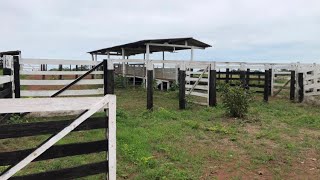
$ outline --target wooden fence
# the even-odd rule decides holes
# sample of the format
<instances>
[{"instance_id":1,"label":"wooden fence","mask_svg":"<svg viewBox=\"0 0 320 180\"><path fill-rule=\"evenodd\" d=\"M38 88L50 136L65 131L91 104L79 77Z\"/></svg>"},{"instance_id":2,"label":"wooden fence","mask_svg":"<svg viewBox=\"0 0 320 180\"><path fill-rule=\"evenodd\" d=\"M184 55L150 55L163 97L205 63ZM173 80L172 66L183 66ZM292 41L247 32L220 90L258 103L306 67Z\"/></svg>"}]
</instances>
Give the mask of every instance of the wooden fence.
<instances>
[{"instance_id":1,"label":"wooden fence","mask_svg":"<svg viewBox=\"0 0 320 180\"><path fill-rule=\"evenodd\" d=\"M216 83L223 82L233 85L235 81L241 82L246 86L253 89L259 93L268 93L268 96L277 95L290 84L290 100L296 100L302 95L299 92L301 88L298 83L298 75L301 67L310 67L314 64L286 63L256 63L234 62L196 61L166 60L123 59L108 59L110 75L114 74L125 77L123 81L125 87L130 79L135 86L136 78L140 78L139 81L143 83L148 90L153 91L153 87L148 88L148 81L152 84L157 83L158 87L169 89L171 85L175 83L179 84L181 67L185 67L185 80L184 94L187 95L203 97L207 99L207 105L216 103L210 103L210 77L209 71L213 71L215 75L211 83L214 83L213 87L216 87ZM56 95L57 90L67 84L71 83L79 88L74 87L58 94L62 96L92 96L101 95L107 90L102 88L102 84L105 84L105 80L101 78L106 75L101 69L97 69L91 72L90 78L85 78L80 81L73 83L76 78L84 74L91 68L96 66L100 62L95 61L81 60L38 59L21 58L20 62L21 70L13 74L20 74L21 81L16 84L21 83L21 96L26 97L43 97ZM15 85L14 89L19 96L20 86ZM317 89L315 93L310 93L311 89L303 91L303 95L307 93L311 94L317 94ZM281 76L287 76L281 82L276 79ZM146 92L151 96L146 99L152 100L152 92ZM305 88L309 86L310 82L304 84ZM204 73L202 71L208 67L211 67ZM148 107L152 107L152 103L148 102ZM264 100L267 100L267 95L264 95ZM109 84L110 87L114 88L114 85ZM149 76L153 78L148 80ZM199 78L200 74L203 77Z\"/></svg>"},{"instance_id":2,"label":"wooden fence","mask_svg":"<svg viewBox=\"0 0 320 180\"><path fill-rule=\"evenodd\" d=\"M84 112L75 120L52 121L4 125L0 126L0 139L15 138L20 138L30 136L35 136L49 134L55 134L48 139L36 148L18 150L0 153L0 166L9 166L8 169L1 174L0 179L5 180L9 178L14 179L73 179L97 174L106 173L109 180L116 180L116 99L114 95L106 95L105 97L51 98L17 99L0 99L0 113L14 113L37 112L67 111L70 110L83 110ZM69 156L82 155L101 152L106 151L106 159L99 162L45 172L16 176L12 176L33 161L44 161L57 158L61 158ZM54 145L56 143L72 131L84 131L94 129L105 129L106 133L106 139L89 142L76 143L72 144ZM94 118L89 117L102 108L107 110L108 117Z\"/></svg>"},{"instance_id":3,"label":"wooden fence","mask_svg":"<svg viewBox=\"0 0 320 180\"><path fill-rule=\"evenodd\" d=\"M29 90L21 90L21 97L49 97L52 95L61 87L71 83L79 76L84 74L93 66L97 65L98 63L94 61L70 60L41 59L22 59L20 63L23 68L21 69L20 74L24 79L21 78L21 86L26 86ZM62 96L84 96L99 95L103 95L103 71L99 70L91 72L91 79L84 79L73 85L81 85L80 89L67 90L60 94ZM24 67L32 67L35 65L39 65L42 67L38 70L30 70L29 68L25 69ZM47 69L48 66L52 66L49 71ZM88 66L85 71L84 66ZM35 89L34 87L38 87Z\"/></svg>"}]
</instances>

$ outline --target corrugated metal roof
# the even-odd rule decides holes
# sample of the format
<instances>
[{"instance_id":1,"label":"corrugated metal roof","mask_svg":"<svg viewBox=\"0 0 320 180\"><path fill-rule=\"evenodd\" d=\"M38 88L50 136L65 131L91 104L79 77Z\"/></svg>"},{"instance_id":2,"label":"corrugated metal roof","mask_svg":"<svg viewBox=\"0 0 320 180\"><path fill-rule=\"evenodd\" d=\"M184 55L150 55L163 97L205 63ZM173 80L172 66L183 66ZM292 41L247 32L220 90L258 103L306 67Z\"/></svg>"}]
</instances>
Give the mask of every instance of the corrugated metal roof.
<instances>
[{"instance_id":1,"label":"corrugated metal roof","mask_svg":"<svg viewBox=\"0 0 320 180\"><path fill-rule=\"evenodd\" d=\"M146 43L155 43L164 44L164 43L180 45L185 45L185 42L187 42L188 46L191 46L203 48L211 47L211 45L202 42L191 37L186 37L188 38L178 38L158 39L154 39L142 40L134 42L116 46L96 50L88 52L88 53L93 54L103 55L107 55L107 52L109 52L113 55L122 55L122 48L126 49L125 50L125 56L127 56L145 53L146 49ZM173 50L179 50L190 49L188 48L180 47L176 47L173 49L173 47L155 46L151 46L150 48L150 52L163 52L161 51L169 52L173 52Z\"/></svg>"}]
</instances>

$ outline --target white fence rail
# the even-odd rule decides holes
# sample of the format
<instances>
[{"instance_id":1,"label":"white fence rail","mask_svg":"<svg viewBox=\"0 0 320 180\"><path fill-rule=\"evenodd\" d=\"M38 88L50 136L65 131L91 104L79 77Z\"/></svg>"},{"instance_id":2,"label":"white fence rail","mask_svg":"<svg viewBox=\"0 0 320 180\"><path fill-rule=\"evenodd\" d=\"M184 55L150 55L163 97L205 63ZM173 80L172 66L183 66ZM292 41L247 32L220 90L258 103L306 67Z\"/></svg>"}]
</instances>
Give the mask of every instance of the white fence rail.
<instances>
[{"instance_id":1,"label":"white fence rail","mask_svg":"<svg viewBox=\"0 0 320 180\"><path fill-rule=\"evenodd\" d=\"M20 84L23 86L27 86L27 90L21 90L21 97L49 97L59 90L49 89L54 86L64 86L69 84L73 82L75 78L88 72L80 69L80 71L74 71L74 69L67 69L65 68L60 71L56 71L57 68L46 71L41 71L40 65L45 64L45 65L54 66L60 65L65 66L77 65L92 66L99 64L99 62L87 60L72 60L50 59L38 59L22 58L20 62L22 69L21 67L20 74L25 78L20 80ZM92 72L89 76L94 75L93 77L94 79L83 79L73 85L82 85L80 90L68 90L60 94L60 96L82 96L103 95L103 89L101 89L101 85L104 83L102 78L103 72L98 70ZM45 77L40 80L35 78L35 76L40 76ZM33 91L33 86L39 86ZM67 75L67 79L60 78ZM91 85L100 85L98 88ZM61 76L58 80L57 76ZM99 77L97 75L100 75Z\"/></svg>"},{"instance_id":2,"label":"white fence rail","mask_svg":"<svg viewBox=\"0 0 320 180\"><path fill-rule=\"evenodd\" d=\"M10 82L14 81L13 80L13 76L7 75L3 76L0 76L0 85Z\"/></svg>"}]
</instances>

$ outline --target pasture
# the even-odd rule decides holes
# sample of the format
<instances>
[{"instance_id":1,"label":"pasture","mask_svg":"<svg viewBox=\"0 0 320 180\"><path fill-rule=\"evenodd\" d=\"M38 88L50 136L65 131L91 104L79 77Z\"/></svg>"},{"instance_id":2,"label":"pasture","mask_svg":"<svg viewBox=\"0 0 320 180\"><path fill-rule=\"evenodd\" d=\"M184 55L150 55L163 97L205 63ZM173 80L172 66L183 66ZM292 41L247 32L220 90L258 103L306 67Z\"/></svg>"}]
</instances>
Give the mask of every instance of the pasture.
<instances>
[{"instance_id":1,"label":"pasture","mask_svg":"<svg viewBox=\"0 0 320 180\"><path fill-rule=\"evenodd\" d=\"M262 95L257 94L255 99L251 104L248 115L243 119L236 119L228 117L218 98L218 107L206 107L194 104L188 103L186 110L179 110L179 99L177 90L164 92L160 91L154 91L154 108L153 112L145 110L146 89L129 87L125 89L116 88L115 93L117 97L117 179L256 179L286 179L290 178L303 179L320 179L320 114L319 107L315 107L304 104L293 103L281 96L270 98L269 103L262 102ZM93 162L105 158L105 152L37 162L33 162L20 172L19 175L58 169ZM15 140L7 139L0 140L0 152L30 148L38 145L42 141L49 137L49 134L40 136L20 138ZM103 130L92 130L68 134L66 138L62 139L58 144L65 144L73 142L88 142L92 139L104 139L105 135ZM43 118L29 118L21 119L17 117L12 117L9 123L18 123L44 121ZM86 179L101 179L106 175L102 174L97 176L90 176ZM63 120L61 117L45 118L45 119L46 120ZM0 167L1 172L7 167ZM94 116L103 116L98 113Z\"/></svg>"}]
</instances>

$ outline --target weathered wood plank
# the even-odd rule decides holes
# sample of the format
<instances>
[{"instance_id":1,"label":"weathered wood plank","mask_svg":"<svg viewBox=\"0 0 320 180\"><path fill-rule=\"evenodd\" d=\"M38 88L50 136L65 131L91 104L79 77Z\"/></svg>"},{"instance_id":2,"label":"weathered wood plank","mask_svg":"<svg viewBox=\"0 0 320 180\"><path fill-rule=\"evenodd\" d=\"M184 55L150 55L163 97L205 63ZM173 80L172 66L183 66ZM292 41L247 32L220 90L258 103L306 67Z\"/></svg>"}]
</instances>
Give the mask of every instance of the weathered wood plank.
<instances>
[{"instance_id":1,"label":"weathered wood plank","mask_svg":"<svg viewBox=\"0 0 320 180\"><path fill-rule=\"evenodd\" d=\"M52 171L35 174L33 174L22 176L18 176L10 178L12 180L28 180L43 179L47 180L66 179L72 179L84 177L97 174L104 173L105 171L107 162L97 162L99 163L94 163L80 166L76 167L69 168Z\"/></svg>"},{"instance_id":2,"label":"weathered wood plank","mask_svg":"<svg viewBox=\"0 0 320 180\"><path fill-rule=\"evenodd\" d=\"M1 125L0 128L0 139L10 138L14 138L32 136L42 135L49 134L57 133L57 132L65 127L70 124L73 120L64 120L60 121L53 121L41 122L27 123L17 124ZM100 129L105 128L105 122L104 118L98 117L94 117L92 118L88 118L87 120L74 130L75 131L79 131L95 129Z\"/></svg>"},{"instance_id":3,"label":"weathered wood plank","mask_svg":"<svg viewBox=\"0 0 320 180\"><path fill-rule=\"evenodd\" d=\"M9 95L10 93L11 95L11 90L12 89L8 88L6 89L5 89L1 91L0 92L0 98L3 98Z\"/></svg>"},{"instance_id":4,"label":"weathered wood plank","mask_svg":"<svg viewBox=\"0 0 320 180\"><path fill-rule=\"evenodd\" d=\"M105 145L107 141L106 140L102 140L100 141L89 142L61 145L57 145L50 148L43 154L36 158L34 161L39 161L51 159L64 157L68 156L72 156L86 154L99 152L106 151ZM29 149L21 150L17 151L5 152L0 153L0 166L14 165L35 150L35 148L31 149Z\"/></svg>"}]
</instances>

